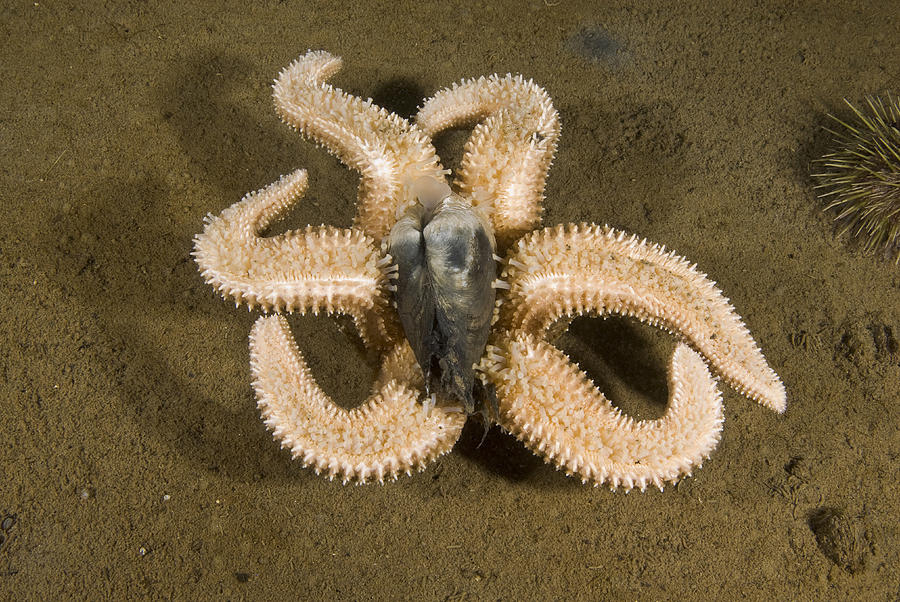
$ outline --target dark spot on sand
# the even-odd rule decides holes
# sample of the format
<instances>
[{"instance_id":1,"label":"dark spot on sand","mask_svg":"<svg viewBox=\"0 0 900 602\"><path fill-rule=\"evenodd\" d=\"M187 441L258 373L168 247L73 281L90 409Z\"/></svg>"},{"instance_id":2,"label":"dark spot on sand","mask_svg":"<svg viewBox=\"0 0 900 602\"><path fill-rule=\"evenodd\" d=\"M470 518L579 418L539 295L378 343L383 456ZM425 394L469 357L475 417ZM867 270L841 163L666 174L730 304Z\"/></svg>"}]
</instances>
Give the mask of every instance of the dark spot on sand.
<instances>
[{"instance_id":1,"label":"dark spot on sand","mask_svg":"<svg viewBox=\"0 0 900 602\"><path fill-rule=\"evenodd\" d=\"M620 66L625 57L624 46L603 28L598 26L590 26L584 28L570 37L567 44L570 50L590 60L608 64L612 66Z\"/></svg>"},{"instance_id":2,"label":"dark spot on sand","mask_svg":"<svg viewBox=\"0 0 900 602\"><path fill-rule=\"evenodd\" d=\"M865 568L866 556L869 546L857 520L848 516L841 510L828 507L820 507L812 512L808 519L809 526L815 536L820 551L837 566L852 574L862 572Z\"/></svg>"}]
</instances>

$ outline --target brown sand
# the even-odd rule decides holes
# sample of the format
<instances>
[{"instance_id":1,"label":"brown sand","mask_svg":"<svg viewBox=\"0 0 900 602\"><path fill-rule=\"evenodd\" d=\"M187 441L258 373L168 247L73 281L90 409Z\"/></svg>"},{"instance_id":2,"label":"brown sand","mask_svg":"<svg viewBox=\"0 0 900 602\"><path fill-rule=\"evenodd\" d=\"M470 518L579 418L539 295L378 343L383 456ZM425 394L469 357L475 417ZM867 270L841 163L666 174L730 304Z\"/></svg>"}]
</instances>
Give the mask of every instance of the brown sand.
<instances>
[{"instance_id":1,"label":"brown sand","mask_svg":"<svg viewBox=\"0 0 900 602\"><path fill-rule=\"evenodd\" d=\"M898 268L837 235L810 189L809 164L826 147L825 114L869 93L900 92L900 13L895 2L781 2L650 3L601 8L565 1L408 3L303 2L114 4L7 2L1 10L0 159L4 216L0 231L3 337L0 442L0 598L461 599L701 599L896 599L899 595L900 314ZM247 335L254 315L225 303L203 283L188 253L204 218L298 166L310 169L312 190L289 222L350 224L357 176L280 124L273 111L268 84L279 70L307 48L324 48L346 59L335 84L408 116L424 96L465 76L520 72L546 86L562 116L563 135L548 185L545 224L592 220L636 232L698 261L730 297L788 388L789 410L780 417L728 390L723 440L708 462L675 488L628 495L582 485L544 465L513 439L494 429L479 449L479 427L470 428L454 452L420 474L383 486L347 487L318 478L281 452L259 421L249 381ZM673 341L629 320L578 320L561 342L630 414L657 416L665 399L664 365ZM372 372L333 320L295 317L296 332L328 391L347 405L363 398ZM465 133L441 139L441 150L452 165Z\"/></svg>"}]
</instances>

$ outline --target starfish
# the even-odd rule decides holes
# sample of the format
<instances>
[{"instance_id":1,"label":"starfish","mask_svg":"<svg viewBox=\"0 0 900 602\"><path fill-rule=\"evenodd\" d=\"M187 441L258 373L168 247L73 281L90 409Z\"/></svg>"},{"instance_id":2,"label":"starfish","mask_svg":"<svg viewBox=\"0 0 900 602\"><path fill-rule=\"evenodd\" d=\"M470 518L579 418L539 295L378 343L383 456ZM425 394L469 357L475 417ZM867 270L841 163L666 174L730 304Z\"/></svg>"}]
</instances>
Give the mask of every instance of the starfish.
<instances>
[{"instance_id":1,"label":"starfish","mask_svg":"<svg viewBox=\"0 0 900 602\"><path fill-rule=\"evenodd\" d=\"M305 170L294 171L207 220L203 232L196 237L194 255L206 281L228 299L264 310L250 333L251 372L261 414L276 439L302 463L329 477L359 483L382 480L420 469L453 447L472 408L469 380L496 392L495 421L547 461L587 482L631 489L676 482L702 463L716 446L723 424L722 400L706 362L737 391L780 413L785 410L785 390L730 304L707 276L671 251L608 227L584 224L539 229L544 186L559 134L559 117L544 89L519 76L493 76L461 81L426 101L412 123L326 83L342 67L339 57L311 50L282 71L273 86L276 109L285 122L359 172L358 213L351 228L311 227L266 238L259 233L301 199L309 182ZM486 237L483 247L499 264L499 278L489 282L490 304L483 340L473 336L456 362L462 384L455 399L439 386L435 393L420 335L404 317L417 282L396 252L404 220L428 236L425 214L460 209ZM621 413L551 341L568 319L585 314L630 316L661 327L681 337L669 365L670 398L665 414L658 420L636 421ZM380 357L380 368L367 401L352 410L341 409L321 390L298 348L283 313L321 312L351 316L365 345ZM451 190L431 140L441 130L475 124ZM470 256L462 258L478 269L481 264ZM476 298L464 287L454 292Z\"/></svg>"}]
</instances>

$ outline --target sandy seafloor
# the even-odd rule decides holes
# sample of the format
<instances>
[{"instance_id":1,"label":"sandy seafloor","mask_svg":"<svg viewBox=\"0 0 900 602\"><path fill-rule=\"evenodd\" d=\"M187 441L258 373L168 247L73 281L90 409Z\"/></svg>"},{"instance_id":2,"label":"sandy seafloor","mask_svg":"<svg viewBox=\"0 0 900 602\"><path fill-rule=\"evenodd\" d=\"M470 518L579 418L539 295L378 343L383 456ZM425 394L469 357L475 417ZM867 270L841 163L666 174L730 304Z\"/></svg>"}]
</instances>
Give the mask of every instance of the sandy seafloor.
<instances>
[{"instance_id":1,"label":"sandy seafloor","mask_svg":"<svg viewBox=\"0 0 900 602\"><path fill-rule=\"evenodd\" d=\"M900 594L900 459L900 320L898 267L839 235L810 188L809 162L827 149L826 114L874 93L900 92L900 9L897 2L756 2L574 3L569 1L404 3L305 2L213 3L72 3L6 1L0 13L1 320L0 463L0 597L7 599L422 599L426 600L605 599L897 599ZM707 462L676 487L628 494L587 486L556 471L495 427L479 448L480 427L471 424L454 451L418 474L381 486L342 486L301 467L264 431L250 385L247 336L256 315L222 300L201 279L189 251L204 218L299 166L310 170L311 190L286 224L351 224L358 176L278 122L268 85L279 70L308 48L327 49L346 61L333 83L408 117L427 95L466 76L520 72L546 87L561 115L563 131L547 188L545 224L593 220L637 233L695 260L724 289L788 388L788 411L780 417L723 386L726 417L721 443ZM661 415L667 397L665 365L675 339L627 319L580 319L560 343L627 413L644 419ZM334 320L292 317L295 333L325 389L347 408L364 398L374 372ZM822 508L842 511L845 530L855 533L864 568L852 574L825 556L808 522ZM439 140L445 165L457 164L465 131Z\"/></svg>"}]
</instances>

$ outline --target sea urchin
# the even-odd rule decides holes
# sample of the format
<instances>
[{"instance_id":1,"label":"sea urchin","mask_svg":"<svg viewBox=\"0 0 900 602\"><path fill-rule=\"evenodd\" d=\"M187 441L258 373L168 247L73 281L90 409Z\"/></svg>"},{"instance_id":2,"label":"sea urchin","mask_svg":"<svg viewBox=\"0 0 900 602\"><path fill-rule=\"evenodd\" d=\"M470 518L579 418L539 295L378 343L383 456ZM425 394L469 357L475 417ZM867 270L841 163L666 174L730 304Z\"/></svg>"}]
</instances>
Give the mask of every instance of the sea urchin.
<instances>
[{"instance_id":1,"label":"sea urchin","mask_svg":"<svg viewBox=\"0 0 900 602\"><path fill-rule=\"evenodd\" d=\"M835 149L814 162L817 194L826 204L826 210L836 210L836 220L843 224L843 231L849 231L863 239L865 251L870 253L880 249L900 263L900 102L888 95L886 102L877 96L866 97L866 106L859 109L845 99L854 116L846 121L829 114L839 127L835 129L824 128L834 135Z\"/></svg>"}]
</instances>

